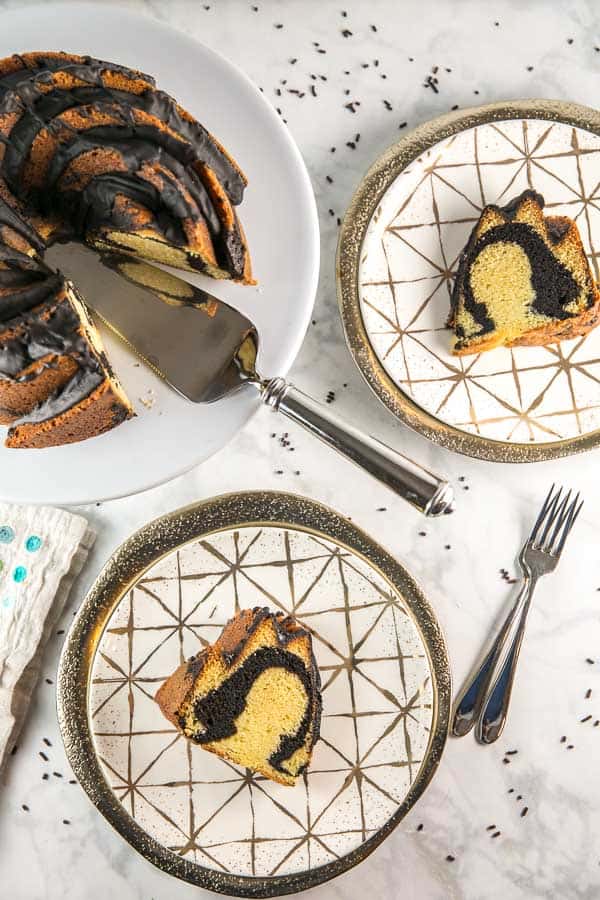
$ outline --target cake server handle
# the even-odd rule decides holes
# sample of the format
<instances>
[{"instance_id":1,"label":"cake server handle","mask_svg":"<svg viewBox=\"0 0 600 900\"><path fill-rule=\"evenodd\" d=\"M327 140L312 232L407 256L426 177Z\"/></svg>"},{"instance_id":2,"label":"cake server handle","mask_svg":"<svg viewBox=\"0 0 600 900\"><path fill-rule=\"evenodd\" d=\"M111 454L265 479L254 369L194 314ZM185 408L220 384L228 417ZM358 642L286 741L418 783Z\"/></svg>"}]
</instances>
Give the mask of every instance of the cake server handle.
<instances>
[{"instance_id":1,"label":"cake server handle","mask_svg":"<svg viewBox=\"0 0 600 900\"><path fill-rule=\"evenodd\" d=\"M329 411L322 405L281 377L256 381L263 402L302 426L315 436L379 480L425 515L432 517L453 512L453 489L448 482L372 436L366 434Z\"/></svg>"}]
</instances>

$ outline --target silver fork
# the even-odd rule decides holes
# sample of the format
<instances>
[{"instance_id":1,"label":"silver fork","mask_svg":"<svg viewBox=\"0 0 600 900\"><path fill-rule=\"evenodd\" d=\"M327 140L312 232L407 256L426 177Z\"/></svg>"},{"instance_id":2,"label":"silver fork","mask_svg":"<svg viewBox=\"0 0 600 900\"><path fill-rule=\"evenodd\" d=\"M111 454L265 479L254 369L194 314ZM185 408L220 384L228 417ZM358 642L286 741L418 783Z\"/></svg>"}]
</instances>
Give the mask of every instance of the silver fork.
<instances>
[{"instance_id":1,"label":"silver fork","mask_svg":"<svg viewBox=\"0 0 600 900\"><path fill-rule=\"evenodd\" d=\"M520 553L519 560L523 575L523 581L516 600L490 649L472 679L466 685L456 702L452 733L458 737L467 734L478 720L477 739L483 743L491 743L498 739L504 728L527 617L533 594L539 578L555 569L570 531L583 505L578 493L571 501L571 489L562 497L562 487L556 492L554 484L548 494L531 532ZM517 620L518 623L498 675L494 678L502 654Z\"/></svg>"}]
</instances>

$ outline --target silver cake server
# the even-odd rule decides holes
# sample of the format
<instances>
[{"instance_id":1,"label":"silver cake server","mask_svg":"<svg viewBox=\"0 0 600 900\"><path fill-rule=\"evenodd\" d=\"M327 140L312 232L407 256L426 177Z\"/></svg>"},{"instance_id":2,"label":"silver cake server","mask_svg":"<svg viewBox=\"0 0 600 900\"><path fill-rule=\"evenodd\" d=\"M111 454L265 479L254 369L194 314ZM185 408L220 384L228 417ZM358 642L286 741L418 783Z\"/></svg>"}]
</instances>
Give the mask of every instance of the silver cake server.
<instances>
[{"instance_id":1,"label":"silver cake server","mask_svg":"<svg viewBox=\"0 0 600 900\"><path fill-rule=\"evenodd\" d=\"M453 490L449 483L384 443L343 421L328 409L280 377L263 378L257 369L259 336L255 325L241 313L187 282L148 263L114 253L102 253L98 267L96 255L81 246L53 247L46 256L48 260L73 277L88 303L103 322L161 377L183 396L195 403L212 403L239 389L257 389L263 402L299 424L379 480L427 516L436 516L453 511Z\"/></svg>"}]
</instances>

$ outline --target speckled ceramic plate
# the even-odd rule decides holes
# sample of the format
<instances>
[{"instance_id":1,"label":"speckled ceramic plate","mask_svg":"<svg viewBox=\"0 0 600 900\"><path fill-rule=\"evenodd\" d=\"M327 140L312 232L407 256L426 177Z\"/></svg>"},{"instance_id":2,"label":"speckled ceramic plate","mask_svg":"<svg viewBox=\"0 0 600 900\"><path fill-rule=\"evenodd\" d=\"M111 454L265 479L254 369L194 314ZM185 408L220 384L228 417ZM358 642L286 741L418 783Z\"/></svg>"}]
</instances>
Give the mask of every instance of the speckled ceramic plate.
<instances>
[{"instance_id":1,"label":"speckled ceramic plate","mask_svg":"<svg viewBox=\"0 0 600 900\"><path fill-rule=\"evenodd\" d=\"M424 791L439 761L447 732L450 698L449 669L442 635L429 605L408 573L373 541L345 519L317 503L287 494L254 493L226 496L165 516L135 534L115 553L84 602L66 642L59 673L59 716L69 759L78 778L96 806L130 844L160 868L190 882L230 895L264 897L294 892L328 880L365 858L392 830ZM217 637L225 623L239 609L260 605L291 613L310 631L323 683L323 724L309 770L294 788L282 786L233 765L187 742L164 718L152 697L163 680L184 660Z\"/></svg>"},{"instance_id":2,"label":"speckled ceramic plate","mask_svg":"<svg viewBox=\"0 0 600 900\"><path fill-rule=\"evenodd\" d=\"M585 337L543 347L503 348L460 358L451 355L451 334L445 326L458 258L485 203L505 203L529 187L545 196L547 213L575 218L595 277L599 277L600 239L600 112L559 101L528 100L493 105L444 116L415 129L374 164L357 191L343 225L338 252L339 300L348 342L359 367L375 392L400 419L442 445L473 456L500 461L528 461L553 458L596 446L600 440L600 328Z\"/></svg>"}]
</instances>

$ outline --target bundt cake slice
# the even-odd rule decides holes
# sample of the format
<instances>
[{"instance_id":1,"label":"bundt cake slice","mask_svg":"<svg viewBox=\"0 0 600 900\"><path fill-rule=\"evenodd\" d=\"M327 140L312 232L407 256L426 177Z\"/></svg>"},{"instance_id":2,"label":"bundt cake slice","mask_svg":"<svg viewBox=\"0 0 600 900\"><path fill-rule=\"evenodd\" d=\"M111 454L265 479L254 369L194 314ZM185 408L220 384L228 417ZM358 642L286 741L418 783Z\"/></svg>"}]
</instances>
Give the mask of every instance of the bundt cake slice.
<instances>
[{"instance_id":1,"label":"bundt cake slice","mask_svg":"<svg viewBox=\"0 0 600 900\"><path fill-rule=\"evenodd\" d=\"M567 217L544 217L544 198L528 189L505 207L490 205L484 208L461 257L453 291L449 324L455 334L453 353L457 355L477 353L499 346L543 345L585 334L597 325L600 318L600 294L592 276L576 223Z\"/></svg>"},{"instance_id":2,"label":"bundt cake slice","mask_svg":"<svg viewBox=\"0 0 600 900\"><path fill-rule=\"evenodd\" d=\"M253 283L246 241L234 207L242 201L246 180L238 165L215 138L170 96L157 88L152 77L126 67L85 56L53 52L18 54L0 61L0 174L15 196L42 215L55 219L74 235L101 249L111 248L178 267L204 272L214 277Z\"/></svg>"},{"instance_id":3,"label":"bundt cake slice","mask_svg":"<svg viewBox=\"0 0 600 900\"><path fill-rule=\"evenodd\" d=\"M0 199L0 423L11 425L6 442L9 447L43 447L70 442L99 434L131 415L131 407L110 368L102 350L100 339L80 298L60 274L50 270L37 253L44 248L39 236L18 213Z\"/></svg>"},{"instance_id":4,"label":"bundt cake slice","mask_svg":"<svg viewBox=\"0 0 600 900\"><path fill-rule=\"evenodd\" d=\"M320 679L313 653L310 634L289 616L270 612L267 607L241 611L227 624L218 640L178 668L159 689L156 699L164 714L187 737L205 749L237 764L249 768L285 785L292 785L309 764L313 747L319 736L321 710Z\"/></svg>"},{"instance_id":5,"label":"bundt cake slice","mask_svg":"<svg viewBox=\"0 0 600 900\"><path fill-rule=\"evenodd\" d=\"M77 442L99 435L115 427L133 415L133 409L106 357L99 334L89 316L86 306L70 282L66 282L53 311L34 311L22 317L23 329L13 346L20 347L25 358L32 359L14 377L7 379L7 390L21 388L21 396L30 408L11 423L5 443L8 448L42 448Z\"/></svg>"}]
</instances>

